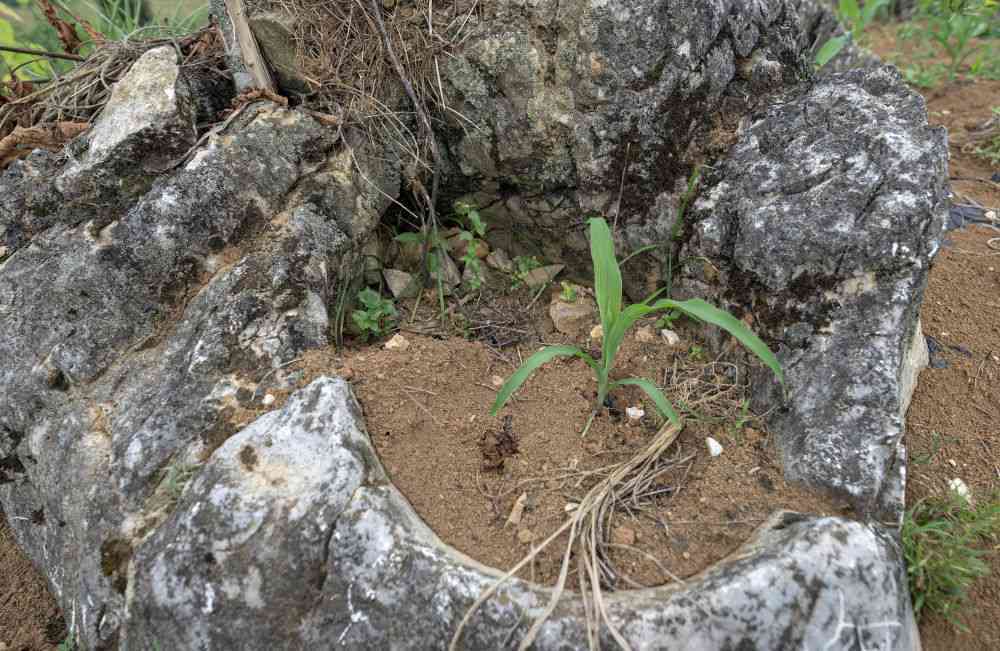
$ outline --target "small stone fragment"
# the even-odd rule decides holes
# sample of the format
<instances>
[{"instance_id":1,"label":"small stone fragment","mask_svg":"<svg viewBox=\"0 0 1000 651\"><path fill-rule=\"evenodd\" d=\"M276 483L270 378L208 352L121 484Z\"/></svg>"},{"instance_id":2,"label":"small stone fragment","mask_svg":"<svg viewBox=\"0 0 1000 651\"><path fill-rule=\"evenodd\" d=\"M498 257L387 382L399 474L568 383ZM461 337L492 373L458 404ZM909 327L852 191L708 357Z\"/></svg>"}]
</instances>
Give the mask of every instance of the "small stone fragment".
<instances>
[{"instance_id":1,"label":"small stone fragment","mask_svg":"<svg viewBox=\"0 0 1000 651\"><path fill-rule=\"evenodd\" d=\"M660 329L660 336L668 346L673 347L677 346L682 342L678 334L672 330L668 329Z\"/></svg>"},{"instance_id":2,"label":"small stone fragment","mask_svg":"<svg viewBox=\"0 0 1000 651\"><path fill-rule=\"evenodd\" d=\"M574 302L565 302L558 294L552 298L549 308L549 315L557 331L573 336L581 335L593 322L596 310L591 300L578 300Z\"/></svg>"},{"instance_id":3,"label":"small stone fragment","mask_svg":"<svg viewBox=\"0 0 1000 651\"><path fill-rule=\"evenodd\" d=\"M440 268L430 273L435 285L439 274L441 278L445 295L450 295L453 288L459 285L462 280L462 275L455 263L449 255L440 255L440 251L436 257L440 262L439 267Z\"/></svg>"},{"instance_id":4,"label":"small stone fragment","mask_svg":"<svg viewBox=\"0 0 1000 651\"><path fill-rule=\"evenodd\" d=\"M500 249L496 249L488 254L485 260L487 265L492 268L499 270L505 273L512 273L514 269L514 266L512 261L504 250Z\"/></svg>"},{"instance_id":5,"label":"small stone fragment","mask_svg":"<svg viewBox=\"0 0 1000 651\"><path fill-rule=\"evenodd\" d=\"M712 457L717 457L721 455L723 451L723 446L715 439L711 437L706 437L705 442L709 452Z\"/></svg>"},{"instance_id":6,"label":"small stone fragment","mask_svg":"<svg viewBox=\"0 0 1000 651\"><path fill-rule=\"evenodd\" d=\"M397 333L385 343L385 350L406 350L410 345L408 340L401 334Z\"/></svg>"},{"instance_id":7,"label":"small stone fragment","mask_svg":"<svg viewBox=\"0 0 1000 651\"><path fill-rule=\"evenodd\" d=\"M549 265L530 270L521 277L523 281L528 287L537 288L554 280L557 275L565 268L565 265L559 264Z\"/></svg>"},{"instance_id":8,"label":"small stone fragment","mask_svg":"<svg viewBox=\"0 0 1000 651\"><path fill-rule=\"evenodd\" d=\"M635 339L642 343L650 343L654 342L656 338L652 326L647 325L637 329L635 333Z\"/></svg>"},{"instance_id":9,"label":"small stone fragment","mask_svg":"<svg viewBox=\"0 0 1000 651\"><path fill-rule=\"evenodd\" d=\"M526 492L523 492L516 500L506 521L505 526L516 526L520 524L528 497Z\"/></svg>"},{"instance_id":10,"label":"small stone fragment","mask_svg":"<svg viewBox=\"0 0 1000 651\"><path fill-rule=\"evenodd\" d=\"M579 507L579 503L568 502L564 507L564 511L568 513L574 511Z\"/></svg>"},{"instance_id":11,"label":"small stone fragment","mask_svg":"<svg viewBox=\"0 0 1000 651\"><path fill-rule=\"evenodd\" d=\"M949 481L949 489L967 502L971 503L970 491L966 483L961 478L954 478Z\"/></svg>"},{"instance_id":12,"label":"small stone fragment","mask_svg":"<svg viewBox=\"0 0 1000 651\"><path fill-rule=\"evenodd\" d=\"M518 541L522 544L528 544L532 543L535 539L535 534L531 530L527 529L520 529L517 535Z\"/></svg>"},{"instance_id":13,"label":"small stone fragment","mask_svg":"<svg viewBox=\"0 0 1000 651\"><path fill-rule=\"evenodd\" d=\"M500 388L503 384L504 380L501 376L497 375L493 375L490 380L492 385L496 388Z\"/></svg>"},{"instance_id":14,"label":"small stone fragment","mask_svg":"<svg viewBox=\"0 0 1000 651\"><path fill-rule=\"evenodd\" d=\"M637 421L643 418L645 414L645 412L642 408L638 407L632 407L630 406L626 408L626 415L630 420Z\"/></svg>"},{"instance_id":15,"label":"small stone fragment","mask_svg":"<svg viewBox=\"0 0 1000 651\"><path fill-rule=\"evenodd\" d=\"M611 538L613 543L628 546L632 546L635 544L637 537L635 530L629 527L623 526L613 527Z\"/></svg>"},{"instance_id":16,"label":"small stone fragment","mask_svg":"<svg viewBox=\"0 0 1000 651\"><path fill-rule=\"evenodd\" d=\"M393 269L384 269L382 274L389 289L393 296L398 299L416 297L419 292L419 284L413 275L404 271Z\"/></svg>"},{"instance_id":17,"label":"small stone fragment","mask_svg":"<svg viewBox=\"0 0 1000 651\"><path fill-rule=\"evenodd\" d=\"M599 340L603 338L603 329L602 325L596 325L591 329L590 334L590 339L595 340Z\"/></svg>"},{"instance_id":18,"label":"small stone fragment","mask_svg":"<svg viewBox=\"0 0 1000 651\"><path fill-rule=\"evenodd\" d=\"M273 394L268 393L262 398L261 403L264 407L272 405L276 399Z\"/></svg>"},{"instance_id":19,"label":"small stone fragment","mask_svg":"<svg viewBox=\"0 0 1000 651\"><path fill-rule=\"evenodd\" d=\"M957 462L953 459L949 459L947 460L948 464L955 468L957 468Z\"/></svg>"}]
</instances>

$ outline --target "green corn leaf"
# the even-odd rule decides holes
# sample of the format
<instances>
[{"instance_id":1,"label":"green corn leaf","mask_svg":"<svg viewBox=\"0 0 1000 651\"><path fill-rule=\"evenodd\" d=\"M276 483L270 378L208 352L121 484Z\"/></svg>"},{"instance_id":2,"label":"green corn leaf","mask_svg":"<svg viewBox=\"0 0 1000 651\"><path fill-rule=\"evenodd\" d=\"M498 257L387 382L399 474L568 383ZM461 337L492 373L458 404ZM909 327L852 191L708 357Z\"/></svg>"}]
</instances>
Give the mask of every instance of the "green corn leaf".
<instances>
[{"instance_id":1,"label":"green corn leaf","mask_svg":"<svg viewBox=\"0 0 1000 651\"><path fill-rule=\"evenodd\" d=\"M596 361L585 352L574 346L549 346L533 354L510 376L500 389L490 413L495 416L513 394L528 378L532 373L545 363L557 357L576 356L581 358L596 371L597 367Z\"/></svg>"},{"instance_id":2,"label":"green corn leaf","mask_svg":"<svg viewBox=\"0 0 1000 651\"><path fill-rule=\"evenodd\" d=\"M607 223L603 218L591 218L589 222L590 228L590 245L595 277L595 292L600 313L602 327L605 333L610 332L621 310L622 294L622 284L619 266L615 257L612 236Z\"/></svg>"},{"instance_id":3,"label":"green corn leaf","mask_svg":"<svg viewBox=\"0 0 1000 651\"><path fill-rule=\"evenodd\" d=\"M643 303L638 303L626 307L614 321L610 330L604 330L605 335L602 344L602 358L605 368L611 370L616 355L626 332L639 319L656 310L652 307Z\"/></svg>"},{"instance_id":4,"label":"green corn leaf","mask_svg":"<svg viewBox=\"0 0 1000 651\"><path fill-rule=\"evenodd\" d=\"M637 386L645 392L654 403L663 417L669 419L672 424L680 425L680 418L665 395L651 382L642 378L628 378L614 382L614 386L619 386L630 385Z\"/></svg>"},{"instance_id":5,"label":"green corn leaf","mask_svg":"<svg viewBox=\"0 0 1000 651\"><path fill-rule=\"evenodd\" d=\"M651 307L657 310L676 309L695 319L720 327L734 337L744 346L760 359L766 366L772 370L784 386L784 376L779 362L768 346L741 321L732 315L701 299L692 299L684 301L675 301L668 299L663 299L654 303Z\"/></svg>"},{"instance_id":6,"label":"green corn leaf","mask_svg":"<svg viewBox=\"0 0 1000 651\"><path fill-rule=\"evenodd\" d=\"M849 39L848 35L843 35L831 38L820 48L815 58L815 64L817 68L822 68L840 52L846 45Z\"/></svg>"},{"instance_id":7,"label":"green corn leaf","mask_svg":"<svg viewBox=\"0 0 1000 651\"><path fill-rule=\"evenodd\" d=\"M859 6L857 0L840 0L839 5L839 12L840 18L852 26L861 18L861 11Z\"/></svg>"}]
</instances>

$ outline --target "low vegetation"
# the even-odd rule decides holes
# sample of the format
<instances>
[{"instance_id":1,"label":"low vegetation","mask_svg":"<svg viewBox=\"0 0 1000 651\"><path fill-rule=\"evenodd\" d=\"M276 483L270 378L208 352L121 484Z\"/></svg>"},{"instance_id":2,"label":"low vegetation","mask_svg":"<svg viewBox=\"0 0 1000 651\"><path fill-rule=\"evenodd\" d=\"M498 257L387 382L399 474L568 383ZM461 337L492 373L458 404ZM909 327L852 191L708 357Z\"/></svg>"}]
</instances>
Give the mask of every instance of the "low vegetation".
<instances>
[{"instance_id":1,"label":"low vegetation","mask_svg":"<svg viewBox=\"0 0 1000 651\"><path fill-rule=\"evenodd\" d=\"M949 491L945 497L923 499L912 506L905 515L901 536L914 608L918 617L930 612L940 615L961 629L965 628L958 618L973 582L989 574L989 566L984 559L991 546L995 549L1000 537L1000 499L996 495L976 505L954 491Z\"/></svg>"}]
</instances>

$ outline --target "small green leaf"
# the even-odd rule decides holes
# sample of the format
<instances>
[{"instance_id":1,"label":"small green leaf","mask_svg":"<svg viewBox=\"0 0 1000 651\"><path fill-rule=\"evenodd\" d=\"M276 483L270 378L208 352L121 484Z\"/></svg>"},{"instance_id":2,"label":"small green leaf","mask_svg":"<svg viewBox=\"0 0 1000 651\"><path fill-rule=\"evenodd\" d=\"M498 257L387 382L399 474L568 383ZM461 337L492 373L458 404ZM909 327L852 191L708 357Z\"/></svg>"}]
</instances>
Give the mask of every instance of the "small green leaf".
<instances>
[{"instance_id":1,"label":"small green leaf","mask_svg":"<svg viewBox=\"0 0 1000 651\"><path fill-rule=\"evenodd\" d=\"M411 232L404 232L406 233L401 233L395 236L393 240L403 243L421 243L425 240L422 234Z\"/></svg>"},{"instance_id":2,"label":"small green leaf","mask_svg":"<svg viewBox=\"0 0 1000 651\"><path fill-rule=\"evenodd\" d=\"M680 425L680 418L665 395L651 382L642 378L628 378L614 382L614 386L619 386L630 385L637 386L645 392L650 397L663 417L669 419L674 425Z\"/></svg>"},{"instance_id":3,"label":"small green leaf","mask_svg":"<svg viewBox=\"0 0 1000 651\"><path fill-rule=\"evenodd\" d=\"M841 35L830 39L823 45L817 53L815 59L816 68L822 68L839 53L845 46L850 38L846 35Z\"/></svg>"},{"instance_id":4,"label":"small green leaf","mask_svg":"<svg viewBox=\"0 0 1000 651\"><path fill-rule=\"evenodd\" d=\"M510 377L500 388L490 413L495 416L513 394L528 378L532 373L545 363L557 357L564 356L578 356L597 371L597 362L585 352L574 346L547 346L529 357Z\"/></svg>"}]
</instances>

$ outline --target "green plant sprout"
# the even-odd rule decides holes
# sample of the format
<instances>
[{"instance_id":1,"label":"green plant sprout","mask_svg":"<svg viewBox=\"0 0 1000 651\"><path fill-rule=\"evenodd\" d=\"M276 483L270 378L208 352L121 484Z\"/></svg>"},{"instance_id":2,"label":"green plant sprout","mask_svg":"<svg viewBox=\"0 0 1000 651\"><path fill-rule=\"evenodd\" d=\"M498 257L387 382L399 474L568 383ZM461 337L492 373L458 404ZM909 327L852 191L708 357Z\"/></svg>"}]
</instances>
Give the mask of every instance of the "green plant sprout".
<instances>
[{"instance_id":1,"label":"green plant sprout","mask_svg":"<svg viewBox=\"0 0 1000 651\"><path fill-rule=\"evenodd\" d=\"M513 261L514 265L513 278L512 286L515 288L519 287L523 284L525 284L525 280L530 272L543 266L541 261L535 256L516 256Z\"/></svg>"},{"instance_id":2,"label":"green plant sprout","mask_svg":"<svg viewBox=\"0 0 1000 651\"><path fill-rule=\"evenodd\" d=\"M469 270L468 287L473 290L479 290L483 283L483 275L482 264L476 253L477 238L484 238L486 234L486 224L481 217L477 208L470 204L463 202L456 202L454 208L462 227L458 237L465 243L465 251L461 260L465 268Z\"/></svg>"},{"instance_id":3,"label":"green plant sprout","mask_svg":"<svg viewBox=\"0 0 1000 651\"><path fill-rule=\"evenodd\" d=\"M640 303L622 308L622 282L619 264L615 256L612 236L607 223L603 218L589 219L591 253L594 269L594 286L603 332L601 359L596 360L578 347L565 345L548 346L529 357L515 373L501 386L491 411L494 416L537 368L557 357L579 357L593 369L598 383L597 401L583 431L584 436L596 415L603 406L611 389L623 386L637 386L647 394L663 417L678 425L680 419L670 402L655 384L644 378L631 378L612 380L610 376L618 350L628 329L640 319L653 313L668 310L676 310L694 319L721 327L732 335L774 372L783 384L783 375L778 361L770 349L740 320L700 299L677 301L669 299L654 300L656 294Z\"/></svg>"},{"instance_id":4,"label":"green plant sprout","mask_svg":"<svg viewBox=\"0 0 1000 651\"><path fill-rule=\"evenodd\" d=\"M857 0L840 0L837 9L837 17L844 26L848 28L848 33L828 39L817 53L815 59L815 65L817 69L822 67L839 54L849 41L861 42L863 33L875 18L880 9L889 5L891 0L867 0L861 7Z\"/></svg>"},{"instance_id":5,"label":"green plant sprout","mask_svg":"<svg viewBox=\"0 0 1000 651\"><path fill-rule=\"evenodd\" d=\"M355 310L352 314L352 318L366 340L372 336L379 338L383 336L394 326L398 315L392 301L383 297L378 293L369 288L365 288L358 293L357 297L364 309Z\"/></svg>"},{"instance_id":6,"label":"green plant sprout","mask_svg":"<svg viewBox=\"0 0 1000 651\"><path fill-rule=\"evenodd\" d=\"M560 299L565 302L570 303L575 303L578 297L576 289L572 284L566 281L561 281L561 286Z\"/></svg>"}]
</instances>

